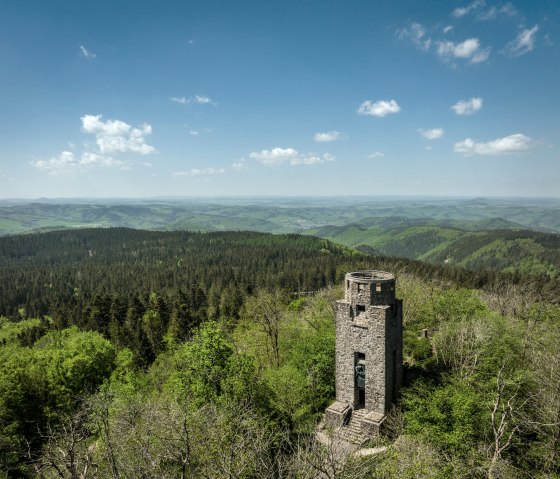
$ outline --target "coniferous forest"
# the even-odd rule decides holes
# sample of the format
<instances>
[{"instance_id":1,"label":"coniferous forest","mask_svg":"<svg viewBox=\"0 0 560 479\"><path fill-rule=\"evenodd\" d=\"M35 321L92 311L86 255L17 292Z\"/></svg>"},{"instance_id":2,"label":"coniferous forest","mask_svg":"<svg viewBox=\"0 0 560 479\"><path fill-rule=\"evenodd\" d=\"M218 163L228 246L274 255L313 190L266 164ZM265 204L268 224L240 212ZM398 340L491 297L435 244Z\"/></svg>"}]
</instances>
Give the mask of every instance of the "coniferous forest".
<instances>
[{"instance_id":1,"label":"coniferous forest","mask_svg":"<svg viewBox=\"0 0 560 479\"><path fill-rule=\"evenodd\" d=\"M315 237L244 232L155 232L116 228L53 232L0 238L0 477L119 478L555 478L560 477L560 294L559 281L551 277L468 270L396 258L369 256ZM344 273L361 269L379 269L395 273L399 297L404 299L405 386L383 432L370 446L385 447L378 455L360 458L315 443L313 434L324 410L334 397L334 301L340 297Z\"/></svg>"}]
</instances>

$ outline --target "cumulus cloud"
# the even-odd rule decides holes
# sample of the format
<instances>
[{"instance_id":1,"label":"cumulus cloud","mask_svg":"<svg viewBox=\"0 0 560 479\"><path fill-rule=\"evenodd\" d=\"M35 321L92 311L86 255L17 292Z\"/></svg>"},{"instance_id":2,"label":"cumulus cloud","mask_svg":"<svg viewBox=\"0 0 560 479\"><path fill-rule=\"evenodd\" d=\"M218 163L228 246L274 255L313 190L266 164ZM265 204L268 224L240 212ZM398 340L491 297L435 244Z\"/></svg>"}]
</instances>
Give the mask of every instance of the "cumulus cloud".
<instances>
[{"instance_id":1,"label":"cumulus cloud","mask_svg":"<svg viewBox=\"0 0 560 479\"><path fill-rule=\"evenodd\" d=\"M536 24L533 28L529 29L525 29L519 33L515 39L507 44L505 48L505 52L511 56L515 57L520 56L529 52L533 50L535 45L536 38L536 34L540 28Z\"/></svg>"},{"instance_id":2,"label":"cumulus cloud","mask_svg":"<svg viewBox=\"0 0 560 479\"><path fill-rule=\"evenodd\" d=\"M183 171L178 171L173 173L174 176L191 176L193 177L198 176L202 176L222 174L226 172L226 168L219 168L209 167L207 168L194 168L189 170Z\"/></svg>"},{"instance_id":3,"label":"cumulus cloud","mask_svg":"<svg viewBox=\"0 0 560 479\"><path fill-rule=\"evenodd\" d=\"M502 138L498 138L488 142L477 142L469 138L454 144L454 151L465 156L481 155L486 156L492 156L510 154L517 154L525 152L532 148L533 142L531 138L519 133Z\"/></svg>"},{"instance_id":4,"label":"cumulus cloud","mask_svg":"<svg viewBox=\"0 0 560 479\"><path fill-rule=\"evenodd\" d=\"M441 128L435 128L433 129L428 129L426 130L422 129L418 129L418 133L423 137L429 140L433 140L441 138L444 134L444 130Z\"/></svg>"},{"instance_id":5,"label":"cumulus cloud","mask_svg":"<svg viewBox=\"0 0 560 479\"><path fill-rule=\"evenodd\" d=\"M47 160L40 159L31 162L31 165L54 176L68 173L93 167L110 167L115 166L122 167L125 165L121 161L95 153L86 151L80 156L76 156L74 152L65 150L58 155Z\"/></svg>"},{"instance_id":6,"label":"cumulus cloud","mask_svg":"<svg viewBox=\"0 0 560 479\"><path fill-rule=\"evenodd\" d=\"M344 139L348 138L345 133L337 131L329 131L327 132L319 132L314 135L314 141L319 142L331 142Z\"/></svg>"},{"instance_id":7,"label":"cumulus cloud","mask_svg":"<svg viewBox=\"0 0 560 479\"><path fill-rule=\"evenodd\" d=\"M313 153L301 154L296 150L292 148L279 148L277 147L270 150L262 150L259 152L253 152L248 156L252 159L257 161L266 166L277 166L286 162L294 166L303 165L312 165L335 161L335 157L327 153L322 155L318 155Z\"/></svg>"},{"instance_id":8,"label":"cumulus cloud","mask_svg":"<svg viewBox=\"0 0 560 479\"><path fill-rule=\"evenodd\" d=\"M454 10L452 14L455 18L460 18L476 10L485 6L485 1L483 0L475 0L470 4L464 7L459 7Z\"/></svg>"},{"instance_id":9,"label":"cumulus cloud","mask_svg":"<svg viewBox=\"0 0 560 479\"><path fill-rule=\"evenodd\" d=\"M92 59L96 58L96 54L89 50L83 45L79 45L82 56L87 59Z\"/></svg>"},{"instance_id":10,"label":"cumulus cloud","mask_svg":"<svg viewBox=\"0 0 560 479\"><path fill-rule=\"evenodd\" d=\"M458 101L455 105L451 106L451 109L458 115L471 115L481 109L483 105L483 99L479 97L474 97L468 100L462 100Z\"/></svg>"},{"instance_id":11,"label":"cumulus cloud","mask_svg":"<svg viewBox=\"0 0 560 479\"><path fill-rule=\"evenodd\" d=\"M102 121L102 115L84 115L81 119L83 132L95 135L96 147L86 145L81 153L74 152L74 143L69 142L71 150L65 150L56 156L46 159L31 160L31 165L40 170L55 175L87 170L96 167L117 167L121 169L131 169L130 165L112 156L124 153L137 153L145 155L155 152L155 148L147 144L144 137L152 132L151 125L145 124L138 128L134 128L122 121L110 119L106 121Z\"/></svg>"},{"instance_id":12,"label":"cumulus cloud","mask_svg":"<svg viewBox=\"0 0 560 479\"><path fill-rule=\"evenodd\" d=\"M449 41L437 41L437 53L440 57L445 59L454 58L458 58L468 60L472 63L478 63L486 61L490 54L490 47L482 48L480 42L477 38L469 38L469 39L456 43Z\"/></svg>"},{"instance_id":13,"label":"cumulus cloud","mask_svg":"<svg viewBox=\"0 0 560 479\"><path fill-rule=\"evenodd\" d=\"M430 47L432 43L431 38L427 34L425 27L421 24L417 22L413 22L408 26L397 30L397 36L401 39L407 39L409 40L422 50L427 51Z\"/></svg>"},{"instance_id":14,"label":"cumulus cloud","mask_svg":"<svg viewBox=\"0 0 560 479\"><path fill-rule=\"evenodd\" d=\"M376 102L373 102L369 100L365 100L360 106L357 111L359 115L368 115L372 116L383 117L389 114L393 114L399 112L401 108L395 100L380 100Z\"/></svg>"},{"instance_id":15,"label":"cumulus cloud","mask_svg":"<svg viewBox=\"0 0 560 479\"><path fill-rule=\"evenodd\" d=\"M299 154L295 149L291 148L281 148L277 147L270 150L263 150L259 152L253 152L249 154L250 158L258 161L267 166L273 166L278 165L286 161L297 157Z\"/></svg>"},{"instance_id":16,"label":"cumulus cloud","mask_svg":"<svg viewBox=\"0 0 560 479\"><path fill-rule=\"evenodd\" d=\"M452 31L453 30L453 26L449 25L445 27L444 27L442 31L443 31L444 34L446 34Z\"/></svg>"},{"instance_id":17,"label":"cumulus cloud","mask_svg":"<svg viewBox=\"0 0 560 479\"><path fill-rule=\"evenodd\" d=\"M102 154L121 153L126 153L131 152L146 155L153 153L156 149L152 146L147 144L144 137L152 133L152 129L150 125L145 123L139 128L134 128L122 121L110 119L106 121L102 121L102 115L85 115L81 117L82 123L82 129L85 133L94 134L96 138L96 142Z\"/></svg>"},{"instance_id":18,"label":"cumulus cloud","mask_svg":"<svg viewBox=\"0 0 560 479\"><path fill-rule=\"evenodd\" d=\"M377 151L375 152L374 152L369 155L368 156L369 159L373 159L380 158L384 157L386 155L382 152Z\"/></svg>"},{"instance_id":19,"label":"cumulus cloud","mask_svg":"<svg viewBox=\"0 0 560 479\"><path fill-rule=\"evenodd\" d=\"M171 97L171 101L181 104L191 105L192 104L199 104L203 105L207 104L216 105L218 104L212 100L212 99L205 95L195 95L192 97Z\"/></svg>"}]
</instances>

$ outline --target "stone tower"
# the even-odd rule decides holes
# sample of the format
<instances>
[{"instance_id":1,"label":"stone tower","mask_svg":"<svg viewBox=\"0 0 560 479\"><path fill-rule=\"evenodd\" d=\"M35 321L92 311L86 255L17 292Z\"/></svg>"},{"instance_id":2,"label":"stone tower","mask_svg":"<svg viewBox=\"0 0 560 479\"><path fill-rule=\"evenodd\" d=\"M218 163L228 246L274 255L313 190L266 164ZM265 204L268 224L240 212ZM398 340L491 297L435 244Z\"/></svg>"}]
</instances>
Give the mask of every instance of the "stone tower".
<instances>
[{"instance_id":1,"label":"stone tower","mask_svg":"<svg viewBox=\"0 0 560 479\"><path fill-rule=\"evenodd\" d=\"M358 271L346 274L345 281L345 298L337 302L336 329L336 401L327 409L325 417L326 423L335 428L346 424L354 417L359 418L361 431L369 435L377 433L390 407L396 400L397 393L402 383L403 368L402 313L402 300L395 299L395 279L392 274L380 271Z\"/></svg>"}]
</instances>

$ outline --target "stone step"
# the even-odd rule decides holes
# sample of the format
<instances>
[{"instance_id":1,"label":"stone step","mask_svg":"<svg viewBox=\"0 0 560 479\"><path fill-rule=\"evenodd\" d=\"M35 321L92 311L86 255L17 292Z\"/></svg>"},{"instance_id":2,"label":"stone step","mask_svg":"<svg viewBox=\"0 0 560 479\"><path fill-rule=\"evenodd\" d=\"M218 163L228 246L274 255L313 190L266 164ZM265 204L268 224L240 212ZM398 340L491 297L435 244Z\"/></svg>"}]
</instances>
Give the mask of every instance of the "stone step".
<instances>
[{"instance_id":1,"label":"stone step","mask_svg":"<svg viewBox=\"0 0 560 479\"><path fill-rule=\"evenodd\" d=\"M362 409L358 409L360 410L353 411L348 423L340 428L338 432L339 437L344 440L351 443L360 445L368 441L368 437L361 431L361 420L365 417L366 411Z\"/></svg>"}]
</instances>

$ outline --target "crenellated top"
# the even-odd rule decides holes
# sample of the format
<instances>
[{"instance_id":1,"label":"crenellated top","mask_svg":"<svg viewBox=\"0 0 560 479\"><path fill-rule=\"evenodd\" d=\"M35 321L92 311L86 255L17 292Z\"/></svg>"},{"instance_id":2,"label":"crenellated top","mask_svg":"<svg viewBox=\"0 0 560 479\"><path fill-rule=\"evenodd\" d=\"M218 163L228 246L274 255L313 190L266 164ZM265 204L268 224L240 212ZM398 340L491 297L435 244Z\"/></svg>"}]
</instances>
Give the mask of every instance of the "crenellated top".
<instances>
[{"instance_id":1,"label":"crenellated top","mask_svg":"<svg viewBox=\"0 0 560 479\"><path fill-rule=\"evenodd\" d=\"M360 308L372 305L385 305L390 306L394 304L395 300L395 279L393 275L382 271L369 270L365 271L359 271L347 273L345 277L345 299L354 309L358 307Z\"/></svg>"}]
</instances>

